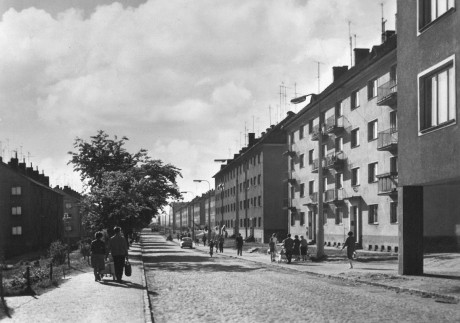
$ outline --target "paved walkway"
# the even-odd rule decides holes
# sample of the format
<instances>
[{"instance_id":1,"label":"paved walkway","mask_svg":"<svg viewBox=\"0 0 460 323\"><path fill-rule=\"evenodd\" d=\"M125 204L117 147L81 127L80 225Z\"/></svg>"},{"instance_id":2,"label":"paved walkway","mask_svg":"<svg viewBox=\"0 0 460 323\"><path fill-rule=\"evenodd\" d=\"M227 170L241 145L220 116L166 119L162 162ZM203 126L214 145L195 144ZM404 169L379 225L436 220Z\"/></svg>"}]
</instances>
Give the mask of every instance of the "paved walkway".
<instances>
[{"instance_id":1,"label":"paved walkway","mask_svg":"<svg viewBox=\"0 0 460 323\"><path fill-rule=\"evenodd\" d=\"M334 278L351 280L392 289L398 292L407 292L419 294L425 297L432 297L441 302L451 302L456 303L460 302L460 253L438 254L425 255L424 264L425 275L421 276L406 276L398 275L398 260L388 256L388 254L376 252L372 255L360 256L358 250L358 260L354 262L354 268L349 270L349 264L345 257L345 250L343 259L337 259L321 262L292 262L292 264L271 262L269 255L256 252L250 253L243 251L243 257L236 256L236 249L226 248L223 254L213 254L218 257L236 257L265 264L271 266L277 266L316 275ZM194 247L198 250L208 253L210 248L200 245ZM326 255L329 249L326 248Z\"/></svg>"},{"instance_id":2,"label":"paved walkway","mask_svg":"<svg viewBox=\"0 0 460 323\"><path fill-rule=\"evenodd\" d=\"M93 272L76 273L69 277L58 287L38 296L7 297L6 302L10 312L10 318L0 315L0 318L6 322L129 322L138 323L151 322L147 293L145 283L140 246L135 244L130 249L130 261L133 269L130 277L123 277L124 283L117 283L107 276L102 283L95 282Z\"/></svg>"}]
</instances>

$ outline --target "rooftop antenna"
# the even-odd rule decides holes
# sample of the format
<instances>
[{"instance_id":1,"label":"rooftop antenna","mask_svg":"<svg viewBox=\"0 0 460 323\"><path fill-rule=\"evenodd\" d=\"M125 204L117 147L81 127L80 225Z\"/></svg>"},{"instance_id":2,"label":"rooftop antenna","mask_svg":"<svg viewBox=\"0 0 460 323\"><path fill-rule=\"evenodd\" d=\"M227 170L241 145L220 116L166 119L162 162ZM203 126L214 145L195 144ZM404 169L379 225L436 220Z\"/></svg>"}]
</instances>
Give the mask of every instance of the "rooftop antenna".
<instances>
[{"instance_id":1,"label":"rooftop antenna","mask_svg":"<svg viewBox=\"0 0 460 323\"><path fill-rule=\"evenodd\" d=\"M255 130L255 117L256 116L252 115L252 131L254 134Z\"/></svg>"},{"instance_id":2,"label":"rooftop antenna","mask_svg":"<svg viewBox=\"0 0 460 323\"><path fill-rule=\"evenodd\" d=\"M316 60L317 66L317 71L318 87L318 95L320 92L320 64L322 64L321 62L317 61Z\"/></svg>"},{"instance_id":3,"label":"rooftop antenna","mask_svg":"<svg viewBox=\"0 0 460 323\"><path fill-rule=\"evenodd\" d=\"M350 67L354 66L353 65L353 51L352 44L351 27L351 21L348 21L349 40L350 54Z\"/></svg>"},{"instance_id":4,"label":"rooftop antenna","mask_svg":"<svg viewBox=\"0 0 460 323\"><path fill-rule=\"evenodd\" d=\"M382 43L384 43L386 41L385 36L385 23L388 21L384 19L384 5L382 1L381 6L381 10L382 16L381 21L382 37Z\"/></svg>"},{"instance_id":5,"label":"rooftop antenna","mask_svg":"<svg viewBox=\"0 0 460 323\"><path fill-rule=\"evenodd\" d=\"M244 133L244 141L246 147L247 145L247 133L248 129L247 128L247 123L245 120L244 126L245 124Z\"/></svg>"},{"instance_id":6,"label":"rooftop antenna","mask_svg":"<svg viewBox=\"0 0 460 323\"><path fill-rule=\"evenodd\" d=\"M271 111L272 109L270 105L269 104L268 110L269 108L269 123L270 127L272 123L271 115Z\"/></svg>"}]
</instances>

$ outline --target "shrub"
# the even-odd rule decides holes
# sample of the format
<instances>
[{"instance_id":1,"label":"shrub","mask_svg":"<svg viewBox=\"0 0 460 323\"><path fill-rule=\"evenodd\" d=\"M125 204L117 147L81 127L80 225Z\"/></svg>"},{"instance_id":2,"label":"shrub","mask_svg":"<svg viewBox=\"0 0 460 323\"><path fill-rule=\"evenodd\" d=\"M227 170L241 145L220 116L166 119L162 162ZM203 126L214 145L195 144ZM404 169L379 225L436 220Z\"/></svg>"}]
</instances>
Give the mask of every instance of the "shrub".
<instances>
[{"instance_id":1,"label":"shrub","mask_svg":"<svg viewBox=\"0 0 460 323\"><path fill-rule=\"evenodd\" d=\"M65 263L66 258L68 251L68 246L60 241L59 240L51 243L48 253L50 258L52 262L59 265Z\"/></svg>"}]
</instances>

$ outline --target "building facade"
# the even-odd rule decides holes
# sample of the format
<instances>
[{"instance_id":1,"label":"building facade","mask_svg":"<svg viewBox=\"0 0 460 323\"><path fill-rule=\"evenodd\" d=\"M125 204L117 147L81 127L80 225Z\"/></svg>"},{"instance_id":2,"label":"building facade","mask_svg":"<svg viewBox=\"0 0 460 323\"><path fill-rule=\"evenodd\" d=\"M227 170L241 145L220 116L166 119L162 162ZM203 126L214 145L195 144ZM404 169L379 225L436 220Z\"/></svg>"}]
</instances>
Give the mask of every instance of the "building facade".
<instances>
[{"instance_id":1,"label":"building facade","mask_svg":"<svg viewBox=\"0 0 460 323\"><path fill-rule=\"evenodd\" d=\"M75 244L84 237L88 236L82 224L82 220L81 207L80 202L82 198L81 194L73 190L67 186L62 187L56 187L53 189L63 196L63 208L64 210L62 218L63 226L63 238L67 244Z\"/></svg>"},{"instance_id":2,"label":"building facade","mask_svg":"<svg viewBox=\"0 0 460 323\"><path fill-rule=\"evenodd\" d=\"M423 251L460 251L460 163L460 131L458 122L459 114L459 70L458 66L460 35L460 15L455 0L421 0L403 1L399 0L397 4L398 12L398 93L400 129L399 187L400 213L400 249L399 273L404 274L423 274Z\"/></svg>"},{"instance_id":3,"label":"building facade","mask_svg":"<svg viewBox=\"0 0 460 323\"><path fill-rule=\"evenodd\" d=\"M63 234L62 217L63 213L63 196L49 187L49 178L31 167L26 167L25 162L20 163L17 158L13 158L7 165L0 159L0 253L7 258L29 252L48 248L51 242L62 238Z\"/></svg>"},{"instance_id":4,"label":"building facade","mask_svg":"<svg viewBox=\"0 0 460 323\"><path fill-rule=\"evenodd\" d=\"M287 170L287 161L283 153L286 149L286 133L282 128L285 123L293 117L295 113L289 113L285 119L275 126L271 126L256 139L254 133L248 133L248 146L241 149L239 153L234 155L233 159L227 160L225 165L222 165L220 171L214 175L216 188L216 223L220 229L224 227L230 237L239 233L245 238L253 237L256 241L267 242L272 233L276 233L283 238L287 232L287 209L282 207L286 197L286 184L283 179Z\"/></svg>"},{"instance_id":5,"label":"building facade","mask_svg":"<svg viewBox=\"0 0 460 323\"><path fill-rule=\"evenodd\" d=\"M315 241L320 237L327 246L341 246L345 240L349 231L354 233L358 246L366 250L394 252L398 250L398 220L397 215L398 197L397 192L398 170L397 166L398 150L396 57L396 36L394 32L388 31L382 35L382 44L369 49L355 49L355 65L349 70L347 66L333 67L334 82L318 95L310 94L310 102L284 127L288 133L288 149L285 154L289 157L288 187L289 231L292 235L304 235L308 240Z\"/></svg>"}]
</instances>

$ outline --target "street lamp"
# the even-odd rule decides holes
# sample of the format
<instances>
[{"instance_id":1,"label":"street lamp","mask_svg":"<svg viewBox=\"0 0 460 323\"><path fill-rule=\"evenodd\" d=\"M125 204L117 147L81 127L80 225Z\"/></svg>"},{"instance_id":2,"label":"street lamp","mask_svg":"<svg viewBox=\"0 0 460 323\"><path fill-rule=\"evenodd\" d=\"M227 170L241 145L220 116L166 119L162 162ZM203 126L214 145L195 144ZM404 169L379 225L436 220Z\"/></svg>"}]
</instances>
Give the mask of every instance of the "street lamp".
<instances>
[{"instance_id":1,"label":"street lamp","mask_svg":"<svg viewBox=\"0 0 460 323\"><path fill-rule=\"evenodd\" d=\"M200 179L196 179L192 181L200 183L203 182L207 182L208 186L208 208L208 241L212 240L211 239L211 216L210 218L211 210L211 186L209 181Z\"/></svg>"},{"instance_id":2,"label":"street lamp","mask_svg":"<svg viewBox=\"0 0 460 323\"><path fill-rule=\"evenodd\" d=\"M318 171L318 210L317 221L316 236L317 258L320 259L325 256L324 249L324 235L323 194L324 189L323 176L323 151L322 147L323 133L323 125L324 121L322 116L320 103L318 101L318 115L319 121L318 128L319 126L318 143L318 164L319 162ZM296 104L300 103L305 101L308 96L311 96L310 103L312 103L312 101L318 94L311 93L291 100L291 103Z\"/></svg>"}]
</instances>

